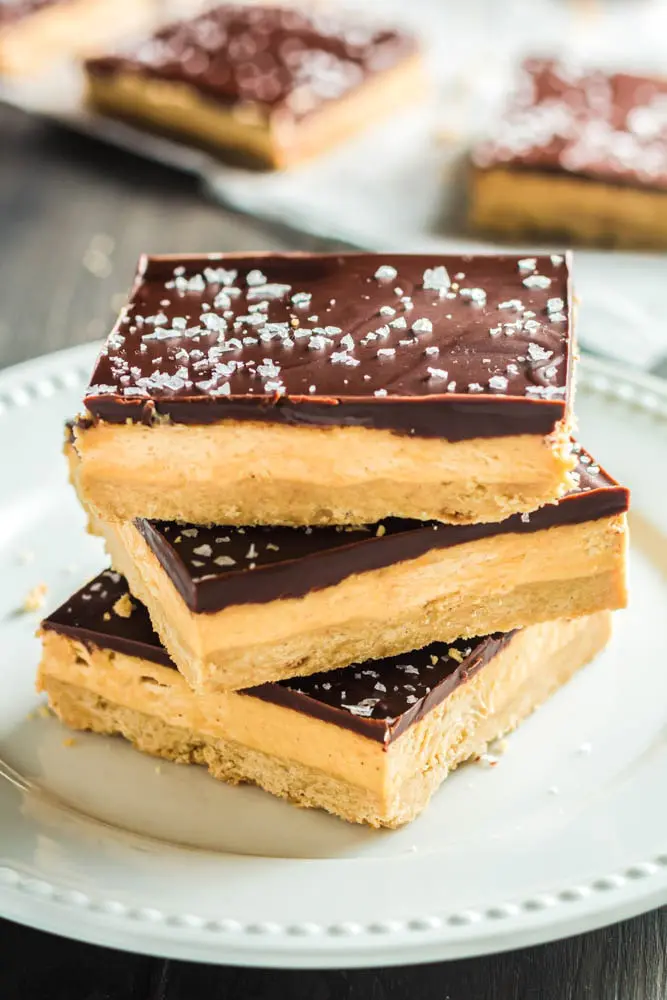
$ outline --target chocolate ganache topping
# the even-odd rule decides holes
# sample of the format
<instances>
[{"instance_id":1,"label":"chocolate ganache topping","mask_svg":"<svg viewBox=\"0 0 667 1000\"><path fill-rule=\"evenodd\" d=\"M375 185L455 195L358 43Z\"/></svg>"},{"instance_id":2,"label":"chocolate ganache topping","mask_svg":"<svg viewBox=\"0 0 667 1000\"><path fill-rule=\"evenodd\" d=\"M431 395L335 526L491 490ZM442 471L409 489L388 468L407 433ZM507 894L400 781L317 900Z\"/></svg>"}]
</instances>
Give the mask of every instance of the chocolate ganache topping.
<instances>
[{"instance_id":1,"label":"chocolate ganache topping","mask_svg":"<svg viewBox=\"0 0 667 1000\"><path fill-rule=\"evenodd\" d=\"M216 612L233 605L263 603L273 600L302 597L311 591L333 586L353 574L375 570L418 557L430 550L448 548L487 537L505 534L525 534L561 525L581 523L621 514L628 509L629 494L590 458L578 445L577 488L556 503L546 505L531 514L514 515L501 522L460 525L392 519L369 527L207 527L141 520L134 523L189 609L197 613Z\"/></svg>"},{"instance_id":2,"label":"chocolate ganache topping","mask_svg":"<svg viewBox=\"0 0 667 1000\"><path fill-rule=\"evenodd\" d=\"M667 189L667 79L619 73L611 75L551 60L530 59L521 68L515 93L495 133L474 151L473 162L483 168L504 165L514 168L530 168L560 171L615 183Z\"/></svg>"},{"instance_id":3,"label":"chocolate ganache topping","mask_svg":"<svg viewBox=\"0 0 667 1000\"><path fill-rule=\"evenodd\" d=\"M254 4L226 4L214 8L196 17L163 27L150 39L123 53L88 60L87 68L93 75L137 74L149 78L191 86L212 101L246 110L258 107L274 121L284 118L290 121L303 119L327 103L340 99L363 84L367 78L392 67L417 50L415 39L400 30L376 26L334 10L300 10L295 8Z\"/></svg>"},{"instance_id":4,"label":"chocolate ganache topping","mask_svg":"<svg viewBox=\"0 0 667 1000\"><path fill-rule=\"evenodd\" d=\"M521 434L549 434L569 411L571 294L568 259L559 255L533 257L369 254L317 255L288 254L142 258L131 296L97 360L84 403L92 418L110 422L170 420L187 424L248 420L307 426L358 426L453 440Z\"/></svg>"},{"instance_id":5,"label":"chocolate ganache topping","mask_svg":"<svg viewBox=\"0 0 667 1000\"><path fill-rule=\"evenodd\" d=\"M418 721L487 663L512 640L513 633L498 633L484 638L459 640L449 644L435 643L423 649L395 657L353 665L330 672L263 685L239 693L286 707L358 733L387 746L410 726ZM42 628L64 635L89 647L107 649L176 669L152 628L147 610L132 597L133 611L127 618L114 612L114 605L128 594L127 582L119 574L107 570L91 581L42 622Z\"/></svg>"}]
</instances>

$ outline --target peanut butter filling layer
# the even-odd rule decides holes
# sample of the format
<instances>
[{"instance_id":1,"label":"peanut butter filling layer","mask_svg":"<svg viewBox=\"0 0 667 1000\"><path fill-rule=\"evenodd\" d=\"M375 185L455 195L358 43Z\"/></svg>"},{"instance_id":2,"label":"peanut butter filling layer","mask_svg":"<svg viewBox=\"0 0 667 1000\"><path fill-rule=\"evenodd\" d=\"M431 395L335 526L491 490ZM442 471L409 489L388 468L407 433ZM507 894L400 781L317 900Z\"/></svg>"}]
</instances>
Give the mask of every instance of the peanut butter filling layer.
<instances>
[{"instance_id":1,"label":"peanut butter filling layer","mask_svg":"<svg viewBox=\"0 0 667 1000\"><path fill-rule=\"evenodd\" d=\"M499 521L515 513L533 510L565 492L574 461L569 451L569 436L560 431L549 439L531 435L455 442L398 436L389 431L358 428L292 428L232 421L210 426L169 425L152 428L99 423L75 438L80 459L79 488L83 502L105 520L120 521L141 517L201 524L279 524L296 525L367 524L389 516L462 523Z\"/></svg>"}]
</instances>

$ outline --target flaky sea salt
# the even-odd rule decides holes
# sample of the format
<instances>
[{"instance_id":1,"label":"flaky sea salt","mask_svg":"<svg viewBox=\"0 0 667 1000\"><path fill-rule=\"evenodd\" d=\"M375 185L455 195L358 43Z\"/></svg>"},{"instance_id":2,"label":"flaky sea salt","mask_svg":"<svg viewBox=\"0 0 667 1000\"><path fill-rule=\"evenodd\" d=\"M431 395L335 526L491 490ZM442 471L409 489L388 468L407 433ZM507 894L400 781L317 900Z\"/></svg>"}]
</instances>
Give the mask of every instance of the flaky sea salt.
<instances>
[{"instance_id":1,"label":"flaky sea salt","mask_svg":"<svg viewBox=\"0 0 667 1000\"><path fill-rule=\"evenodd\" d=\"M551 284L551 278L546 276L533 274L524 278L522 283L526 288L533 289L547 289Z\"/></svg>"},{"instance_id":2,"label":"flaky sea salt","mask_svg":"<svg viewBox=\"0 0 667 1000\"><path fill-rule=\"evenodd\" d=\"M448 291L451 285L451 280L445 265L440 265L433 268L427 269L423 272L423 285L424 289L437 291L441 297Z\"/></svg>"},{"instance_id":3,"label":"flaky sea salt","mask_svg":"<svg viewBox=\"0 0 667 1000\"><path fill-rule=\"evenodd\" d=\"M433 323L427 318L421 318L414 321L411 328L416 333L431 333L433 330Z\"/></svg>"}]
</instances>

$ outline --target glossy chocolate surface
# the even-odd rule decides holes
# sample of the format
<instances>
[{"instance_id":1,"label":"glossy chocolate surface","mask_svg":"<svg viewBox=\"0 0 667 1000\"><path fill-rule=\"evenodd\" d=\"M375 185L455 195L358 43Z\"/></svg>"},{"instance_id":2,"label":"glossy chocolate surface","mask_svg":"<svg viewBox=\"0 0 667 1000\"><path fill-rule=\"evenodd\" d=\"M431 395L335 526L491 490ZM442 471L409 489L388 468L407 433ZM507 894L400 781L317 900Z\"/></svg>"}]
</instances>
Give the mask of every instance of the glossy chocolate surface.
<instances>
[{"instance_id":1,"label":"glossy chocolate surface","mask_svg":"<svg viewBox=\"0 0 667 1000\"><path fill-rule=\"evenodd\" d=\"M386 745L423 717L491 659L510 642L514 633L497 634L479 639L458 640L451 644L435 643L423 649L398 656L351 666L330 672L263 685L239 693L274 703L353 731ZM127 582L118 574L105 571L75 594L42 623L42 627L93 647L108 649L175 668L152 627L145 607L133 599L134 609L129 618L119 617L113 610L114 603L128 592Z\"/></svg>"},{"instance_id":2,"label":"glossy chocolate surface","mask_svg":"<svg viewBox=\"0 0 667 1000\"><path fill-rule=\"evenodd\" d=\"M149 424L162 417L185 424L205 424L231 419L318 426L357 426L452 440L525 434L549 434L564 417L569 403L571 291L567 258L557 255L535 257L368 254L322 255L285 255L143 258L131 296L96 363L84 403L94 418L110 422L143 421Z\"/></svg>"},{"instance_id":3,"label":"glossy chocolate surface","mask_svg":"<svg viewBox=\"0 0 667 1000\"><path fill-rule=\"evenodd\" d=\"M134 523L189 608L196 612L216 612L233 605L300 597L309 592L331 586L356 573L374 570L421 556L429 550L448 548L483 538L506 534L527 534L555 526L580 523L612 516L628 510L629 491L618 484L579 448L578 489L528 515L514 515L502 522L461 525L391 519L368 528L227 527L182 526L174 523L139 520Z\"/></svg>"},{"instance_id":4,"label":"glossy chocolate surface","mask_svg":"<svg viewBox=\"0 0 667 1000\"><path fill-rule=\"evenodd\" d=\"M617 183L667 189L667 80L620 73L609 75L599 71L590 71L550 60L530 59L521 68L516 90L495 134L476 149L472 160L480 167L506 166L560 171Z\"/></svg>"},{"instance_id":5,"label":"glossy chocolate surface","mask_svg":"<svg viewBox=\"0 0 667 1000\"><path fill-rule=\"evenodd\" d=\"M124 577L110 569L102 572L82 588L42 622L42 627L53 630L89 645L96 646L151 660L172 667L172 661L153 630L148 614L142 605L132 597L133 612L128 618L121 617L112 609L117 601L130 593Z\"/></svg>"},{"instance_id":6,"label":"glossy chocolate surface","mask_svg":"<svg viewBox=\"0 0 667 1000\"><path fill-rule=\"evenodd\" d=\"M391 68L416 50L416 42L405 33L392 28L376 27L332 9L308 12L289 7L229 4L218 6L194 18L161 28L154 37L126 53L89 60L88 70L97 76L130 73L191 86L217 103L239 107L239 113L248 114L257 107L274 122L300 120L330 102L342 98L360 86L368 77Z\"/></svg>"}]
</instances>

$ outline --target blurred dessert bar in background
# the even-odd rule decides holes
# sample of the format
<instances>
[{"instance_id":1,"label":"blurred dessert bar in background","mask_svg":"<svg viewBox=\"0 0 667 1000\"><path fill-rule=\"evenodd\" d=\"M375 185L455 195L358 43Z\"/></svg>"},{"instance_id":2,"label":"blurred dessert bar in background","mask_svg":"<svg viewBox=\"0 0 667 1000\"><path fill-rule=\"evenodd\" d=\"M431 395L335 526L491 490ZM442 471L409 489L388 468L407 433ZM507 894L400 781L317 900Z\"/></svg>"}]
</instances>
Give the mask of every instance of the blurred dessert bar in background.
<instances>
[{"instance_id":1,"label":"blurred dessert bar in background","mask_svg":"<svg viewBox=\"0 0 667 1000\"><path fill-rule=\"evenodd\" d=\"M0 0L0 73L15 75L39 74L57 60L71 56L91 55L95 51L133 30L146 29L157 11L156 0Z\"/></svg>"},{"instance_id":2,"label":"blurred dessert bar in background","mask_svg":"<svg viewBox=\"0 0 667 1000\"><path fill-rule=\"evenodd\" d=\"M667 79L581 70L571 64L531 58L521 67L516 92L493 134L473 149L472 162L470 219L474 228L511 239L527 235L559 236L583 242L625 246L667 247Z\"/></svg>"},{"instance_id":3,"label":"blurred dessert bar in background","mask_svg":"<svg viewBox=\"0 0 667 1000\"><path fill-rule=\"evenodd\" d=\"M196 524L371 524L393 516L458 523L498 521L555 500L569 489L576 459L571 449L572 364L570 261L562 255L520 256L247 254L142 258L130 299L98 358L84 401L86 411L74 426L78 493L89 510L104 520L119 521L142 517Z\"/></svg>"},{"instance_id":4,"label":"blurred dessert bar in background","mask_svg":"<svg viewBox=\"0 0 667 1000\"><path fill-rule=\"evenodd\" d=\"M396 110L420 98L427 90L417 41L401 30L373 26L347 13L314 7L310 10L259 4L223 4L197 16L162 28L152 37L122 53L91 59L86 66L90 101L99 111L112 116L126 117L206 146L240 153L274 167L287 166L319 154Z\"/></svg>"},{"instance_id":5,"label":"blurred dessert bar in background","mask_svg":"<svg viewBox=\"0 0 667 1000\"><path fill-rule=\"evenodd\" d=\"M553 621L518 631L445 644L436 643L398 658L355 664L339 670L229 694L196 695L176 669L153 631L146 610L129 595L122 576L106 570L45 620L42 627L43 654L37 682L56 714L71 728L124 736L140 750L178 762L204 764L214 777L234 784L249 782L303 807L322 808L349 821L394 828L416 818L447 775L460 764L485 752L489 743L511 730L607 645L610 633L609 612L569 621Z\"/></svg>"}]
</instances>

